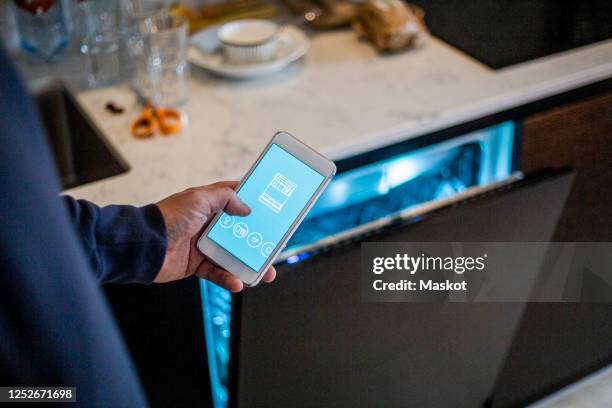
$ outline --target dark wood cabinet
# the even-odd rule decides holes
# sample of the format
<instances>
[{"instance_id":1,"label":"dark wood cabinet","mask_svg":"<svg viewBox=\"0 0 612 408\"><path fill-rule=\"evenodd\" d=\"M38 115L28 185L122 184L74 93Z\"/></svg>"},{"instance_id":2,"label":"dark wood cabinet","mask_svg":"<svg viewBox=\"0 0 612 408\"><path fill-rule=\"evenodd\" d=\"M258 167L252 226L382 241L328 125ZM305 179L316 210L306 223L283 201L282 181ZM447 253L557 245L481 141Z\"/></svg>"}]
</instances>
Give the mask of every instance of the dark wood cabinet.
<instances>
[{"instance_id":1,"label":"dark wood cabinet","mask_svg":"<svg viewBox=\"0 0 612 408\"><path fill-rule=\"evenodd\" d=\"M521 170L528 172L550 167L569 165L577 170L577 176L554 237L554 241L612 241L612 91L528 116L523 122L523 137L520 164ZM522 406L555 391L612 362L612 303L533 303L528 305L493 393L492 407L509 407Z\"/></svg>"},{"instance_id":2,"label":"dark wood cabinet","mask_svg":"<svg viewBox=\"0 0 612 408\"><path fill-rule=\"evenodd\" d=\"M523 140L520 167L523 171L528 172L543 168L569 165L577 170L577 176L554 238L557 241L612 241L612 91L604 94L552 109L526 118L523 123Z\"/></svg>"}]
</instances>

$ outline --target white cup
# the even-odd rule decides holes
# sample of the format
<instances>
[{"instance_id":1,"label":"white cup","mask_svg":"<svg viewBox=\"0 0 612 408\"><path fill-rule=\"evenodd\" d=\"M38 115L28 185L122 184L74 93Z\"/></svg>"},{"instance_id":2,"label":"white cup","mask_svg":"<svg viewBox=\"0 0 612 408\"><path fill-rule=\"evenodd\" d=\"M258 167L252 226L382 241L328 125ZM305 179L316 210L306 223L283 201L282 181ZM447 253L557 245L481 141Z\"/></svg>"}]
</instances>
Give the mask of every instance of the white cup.
<instances>
[{"instance_id":1,"label":"white cup","mask_svg":"<svg viewBox=\"0 0 612 408\"><path fill-rule=\"evenodd\" d=\"M275 23L270 21L259 19L249 19L247 20L240 20L223 25L220 29L218 35L223 47L223 52L227 62L234 64L244 64L265 62L272 59L275 55L278 47L279 37L279 26Z\"/></svg>"}]
</instances>

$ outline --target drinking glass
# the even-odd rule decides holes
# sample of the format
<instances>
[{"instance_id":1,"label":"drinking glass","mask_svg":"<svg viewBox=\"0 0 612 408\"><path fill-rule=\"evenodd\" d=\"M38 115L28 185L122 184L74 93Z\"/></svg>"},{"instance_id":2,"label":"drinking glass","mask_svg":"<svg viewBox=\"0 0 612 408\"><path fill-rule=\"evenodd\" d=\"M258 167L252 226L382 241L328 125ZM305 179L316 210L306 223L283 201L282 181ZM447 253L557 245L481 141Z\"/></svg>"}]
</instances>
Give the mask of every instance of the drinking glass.
<instances>
[{"instance_id":1,"label":"drinking glass","mask_svg":"<svg viewBox=\"0 0 612 408\"><path fill-rule=\"evenodd\" d=\"M80 48L81 53L88 57L89 68L88 81L91 86L101 86L113 84L121 78L121 59L120 50L122 38L121 34L120 5L119 0L108 0L106 1L94 1L82 2L80 9L83 15L80 20L82 27L75 26L75 30L82 36Z\"/></svg>"},{"instance_id":2,"label":"drinking glass","mask_svg":"<svg viewBox=\"0 0 612 408\"><path fill-rule=\"evenodd\" d=\"M142 48L135 56L136 62L135 84L144 96L150 99L157 105L168 107L177 107L185 103L189 96L187 80L188 76L187 48L188 44L188 21L182 17L170 15L166 11L143 17L140 22L139 27Z\"/></svg>"},{"instance_id":3,"label":"drinking glass","mask_svg":"<svg viewBox=\"0 0 612 408\"><path fill-rule=\"evenodd\" d=\"M16 20L22 49L35 58L41 61L55 61L65 53L69 43L69 32L67 22L67 13L64 0L13 0L16 7Z\"/></svg>"}]
</instances>

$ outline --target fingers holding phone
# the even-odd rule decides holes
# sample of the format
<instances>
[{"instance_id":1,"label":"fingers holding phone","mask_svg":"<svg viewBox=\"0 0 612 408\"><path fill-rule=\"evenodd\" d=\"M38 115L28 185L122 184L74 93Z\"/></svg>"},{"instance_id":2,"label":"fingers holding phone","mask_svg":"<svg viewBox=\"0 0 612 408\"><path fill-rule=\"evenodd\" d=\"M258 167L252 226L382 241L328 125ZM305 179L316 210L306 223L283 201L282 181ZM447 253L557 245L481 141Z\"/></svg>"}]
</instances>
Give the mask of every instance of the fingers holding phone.
<instances>
[{"instance_id":1,"label":"fingers holding phone","mask_svg":"<svg viewBox=\"0 0 612 408\"><path fill-rule=\"evenodd\" d=\"M250 209L237 196L235 189L239 182L235 181L224 181L205 186L191 188L166 198L157 203L166 226L167 242L167 249L162 267L155 280L157 284L185 278L195 274L202 278L210 280L232 291L238 291L242 289L242 283L237 279L221 268L217 268L201 253L196 248L197 239L216 214L222 210L233 216L239 217L249 215ZM274 270L269 276L275 276ZM272 281L268 276L267 281Z\"/></svg>"},{"instance_id":2,"label":"fingers holding phone","mask_svg":"<svg viewBox=\"0 0 612 408\"><path fill-rule=\"evenodd\" d=\"M212 221L198 241L197 247L211 261L229 272L248 286L254 286L261 280L272 280L275 272L269 272L270 267L310 209L327 186L336 171L334 163L286 132L280 132L274 136L237 188L237 197L252 209L248 215L241 217L236 216L229 211L220 212ZM227 279L224 275L214 275L220 278Z\"/></svg>"}]
</instances>

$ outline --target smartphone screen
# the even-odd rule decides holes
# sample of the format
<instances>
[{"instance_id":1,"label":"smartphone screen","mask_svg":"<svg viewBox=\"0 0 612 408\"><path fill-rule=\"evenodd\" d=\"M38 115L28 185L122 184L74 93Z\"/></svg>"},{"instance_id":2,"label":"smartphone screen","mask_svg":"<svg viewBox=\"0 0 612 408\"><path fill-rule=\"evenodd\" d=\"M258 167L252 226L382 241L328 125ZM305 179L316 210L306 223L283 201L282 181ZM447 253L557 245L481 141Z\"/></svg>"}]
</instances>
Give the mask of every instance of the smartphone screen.
<instances>
[{"instance_id":1,"label":"smartphone screen","mask_svg":"<svg viewBox=\"0 0 612 408\"><path fill-rule=\"evenodd\" d=\"M255 272L259 271L323 182L325 177L276 144L271 144L256 167L242 185L237 193L240 199L251 208L251 213L244 218L223 213L208 233L208 238L231 254Z\"/></svg>"}]
</instances>

